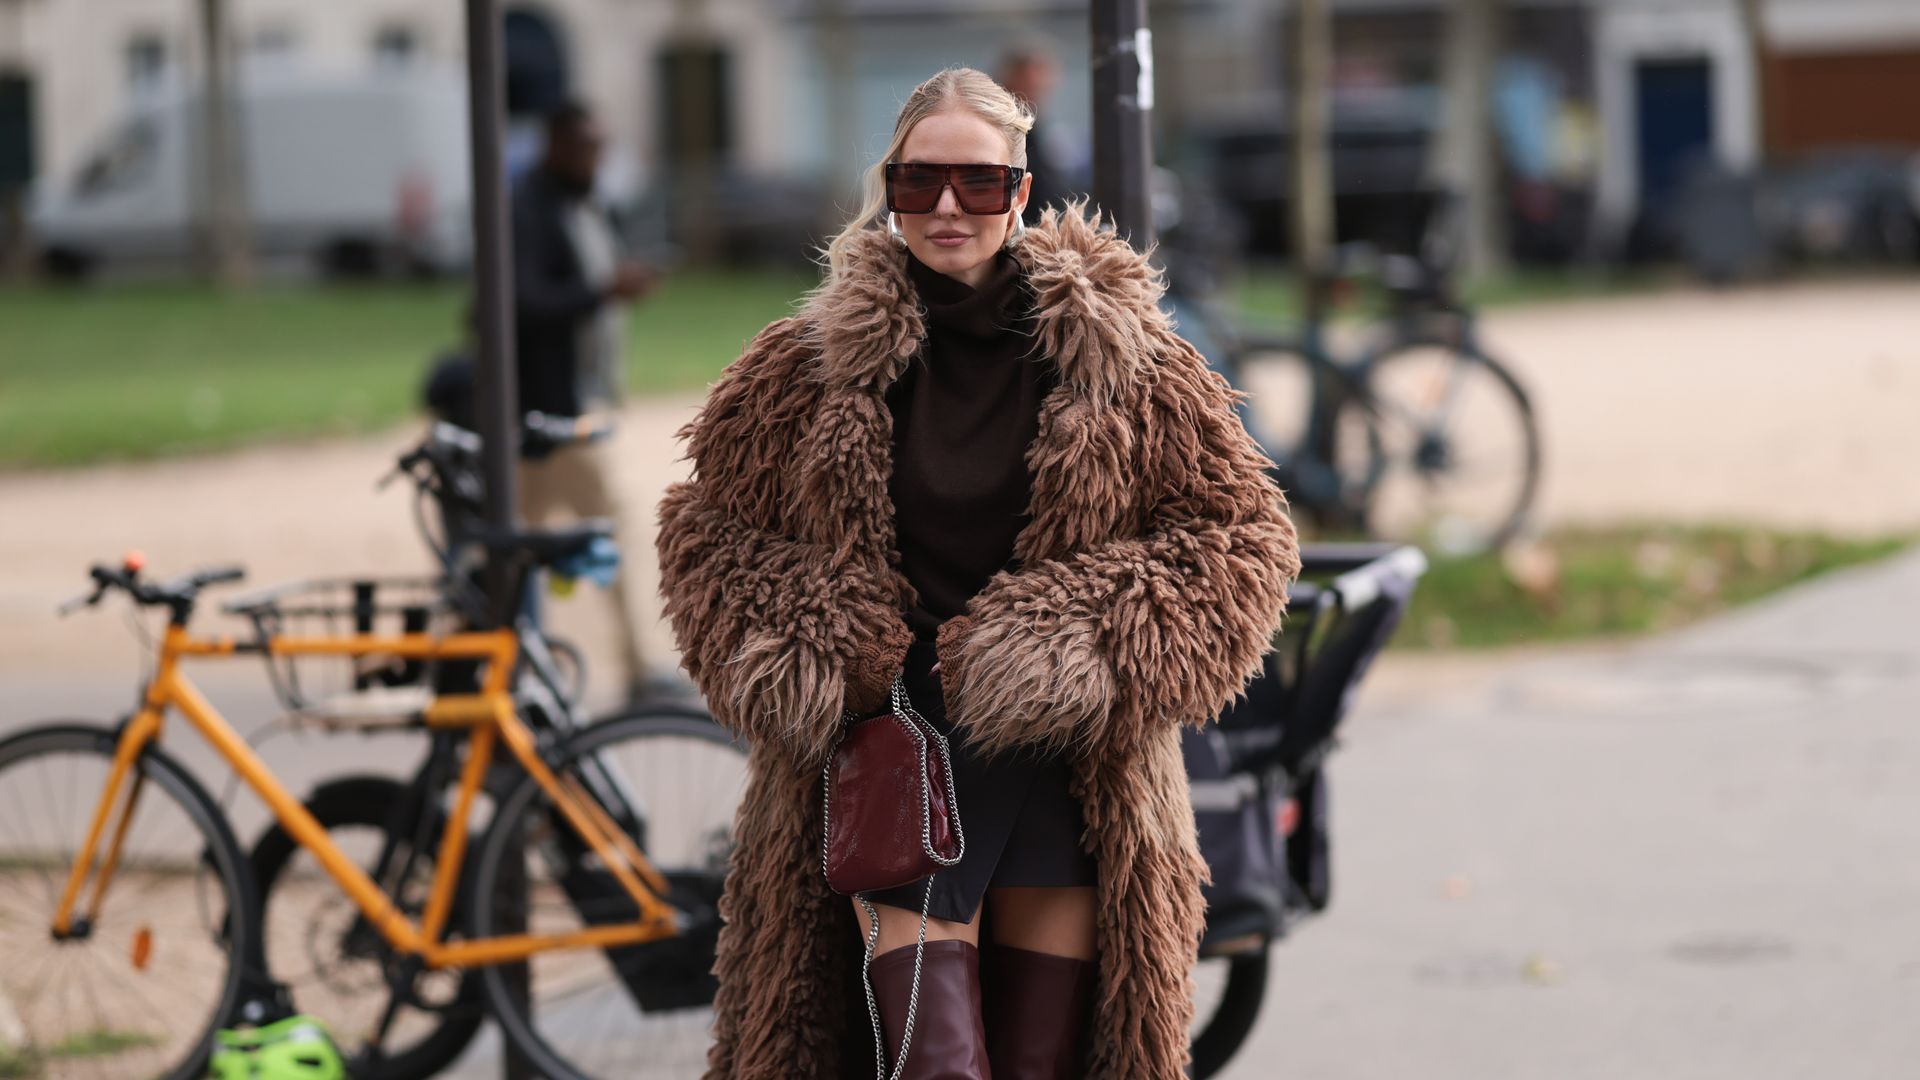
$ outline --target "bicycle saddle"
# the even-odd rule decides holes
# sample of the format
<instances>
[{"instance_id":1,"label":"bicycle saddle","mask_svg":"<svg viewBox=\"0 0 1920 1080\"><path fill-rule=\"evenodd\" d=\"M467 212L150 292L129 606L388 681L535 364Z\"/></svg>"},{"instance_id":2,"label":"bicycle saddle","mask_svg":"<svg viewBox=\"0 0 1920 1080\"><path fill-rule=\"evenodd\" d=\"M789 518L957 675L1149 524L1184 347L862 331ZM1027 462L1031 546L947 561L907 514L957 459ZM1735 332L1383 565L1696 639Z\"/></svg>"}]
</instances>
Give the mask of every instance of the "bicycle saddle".
<instances>
[{"instance_id":1,"label":"bicycle saddle","mask_svg":"<svg viewBox=\"0 0 1920 1080\"><path fill-rule=\"evenodd\" d=\"M480 538L490 552L502 554L523 556L542 566L550 567L559 562L587 554L597 541L612 539L613 527L610 521L595 519L553 528L492 530Z\"/></svg>"}]
</instances>

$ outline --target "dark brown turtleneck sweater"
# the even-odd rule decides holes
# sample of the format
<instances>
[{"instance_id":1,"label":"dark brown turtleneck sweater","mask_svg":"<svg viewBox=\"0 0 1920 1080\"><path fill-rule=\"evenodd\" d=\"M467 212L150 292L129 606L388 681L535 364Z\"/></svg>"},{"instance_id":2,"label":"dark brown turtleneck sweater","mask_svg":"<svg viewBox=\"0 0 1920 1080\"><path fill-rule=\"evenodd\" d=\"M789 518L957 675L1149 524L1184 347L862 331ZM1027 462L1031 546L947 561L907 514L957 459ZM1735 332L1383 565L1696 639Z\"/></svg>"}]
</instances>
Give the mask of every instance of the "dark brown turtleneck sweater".
<instances>
[{"instance_id":1,"label":"dark brown turtleneck sweater","mask_svg":"<svg viewBox=\"0 0 1920 1080\"><path fill-rule=\"evenodd\" d=\"M941 622L963 613L966 604L994 574L1012 563L1015 538L1030 519L1031 476L1024 456L1037 434L1039 406L1057 379L1052 362L1034 350L1031 294L1019 262L1002 249L987 280L976 290L925 265L908 253L908 272L927 315L927 343L886 394L894 425L891 487L902 572L919 593L919 602L904 608L901 615L918 638L932 641Z\"/></svg>"}]
</instances>

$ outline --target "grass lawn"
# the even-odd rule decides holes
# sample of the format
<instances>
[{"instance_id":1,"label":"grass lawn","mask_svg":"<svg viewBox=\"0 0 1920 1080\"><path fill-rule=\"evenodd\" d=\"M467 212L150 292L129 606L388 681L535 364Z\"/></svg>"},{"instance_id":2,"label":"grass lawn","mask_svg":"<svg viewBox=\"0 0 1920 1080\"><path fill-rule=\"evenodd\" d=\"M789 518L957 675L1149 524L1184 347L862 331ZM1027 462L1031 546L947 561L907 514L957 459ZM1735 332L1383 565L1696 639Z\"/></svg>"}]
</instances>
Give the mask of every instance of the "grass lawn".
<instances>
[{"instance_id":1,"label":"grass lawn","mask_svg":"<svg viewBox=\"0 0 1920 1080\"><path fill-rule=\"evenodd\" d=\"M0 468L70 464L211 449L246 441L378 429L412 411L420 379L434 356L455 340L463 293L454 286L323 288L266 287L230 297L187 285L122 284L82 290L0 289ZM635 393L699 389L712 379L756 330L782 314L812 279L802 274L677 274L630 318L629 385Z\"/></svg>"},{"instance_id":2,"label":"grass lawn","mask_svg":"<svg viewBox=\"0 0 1920 1080\"><path fill-rule=\"evenodd\" d=\"M1531 547L1508 555L1434 560L1393 643L1402 648L1484 647L1630 636L1673 629L1842 567L1884 559L1920 541L1916 536L1857 540L1748 528L1638 525L1603 529L1561 530Z\"/></svg>"},{"instance_id":3,"label":"grass lawn","mask_svg":"<svg viewBox=\"0 0 1920 1080\"><path fill-rule=\"evenodd\" d=\"M454 341L463 292L457 286L267 287L228 297L188 284L110 284L82 290L0 289L0 468L62 465L210 450L249 441L379 429L412 411L418 382L432 358ZM783 315L815 278L805 272L688 272L671 277L656 296L631 311L628 382L634 393L696 390L710 382L758 328ZM1504 303L1646 286L1536 273L1476 291L1483 302ZM1293 288L1284 274L1256 270L1230 293L1241 310L1262 321L1288 321L1297 310Z\"/></svg>"}]
</instances>

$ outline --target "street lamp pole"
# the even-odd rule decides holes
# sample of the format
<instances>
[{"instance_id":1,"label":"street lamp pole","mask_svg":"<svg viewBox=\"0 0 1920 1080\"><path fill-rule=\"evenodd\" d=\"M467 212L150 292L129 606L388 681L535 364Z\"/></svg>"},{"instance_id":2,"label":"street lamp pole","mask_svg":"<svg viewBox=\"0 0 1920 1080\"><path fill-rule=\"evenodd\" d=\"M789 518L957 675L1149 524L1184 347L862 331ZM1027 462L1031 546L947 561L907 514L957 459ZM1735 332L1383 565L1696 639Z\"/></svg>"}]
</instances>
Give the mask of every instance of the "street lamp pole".
<instances>
[{"instance_id":1,"label":"street lamp pole","mask_svg":"<svg viewBox=\"0 0 1920 1080\"><path fill-rule=\"evenodd\" d=\"M1151 121L1154 93L1151 34L1146 17L1146 0L1093 0L1091 7L1094 199L1136 249L1145 250L1154 240L1149 188L1152 166Z\"/></svg>"},{"instance_id":2,"label":"street lamp pole","mask_svg":"<svg viewBox=\"0 0 1920 1080\"><path fill-rule=\"evenodd\" d=\"M496 0L466 0L474 256L472 312L478 347L475 368L475 418L482 440L482 466L485 488L484 519L490 528L501 533L511 529L516 519L515 476L520 427L514 357L514 316L510 221L503 163L504 94L502 24ZM486 572L489 607L498 625L510 625L520 598L511 594L509 569L502 558L490 557ZM498 882L502 911L524 913L528 896L524 874L514 873ZM535 1070L508 1044L502 1063L503 1080L530 1080ZM526 1001L530 992L527 968L521 964L507 973L514 992ZM523 867L523 859L509 858L509 867Z\"/></svg>"},{"instance_id":3,"label":"street lamp pole","mask_svg":"<svg viewBox=\"0 0 1920 1080\"><path fill-rule=\"evenodd\" d=\"M511 271L511 232L502 153L504 114L502 28L496 0L467 0L467 22L474 256L473 307L478 353L475 369L476 422L483 439L482 463L486 495L485 520L494 529L510 529L515 519L514 466L517 458L518 408L514 356L514 312ZM506 596L505 567L489 567L490 598L498 614L510 611L514 599Z\"/></svg>"}]
</instances>

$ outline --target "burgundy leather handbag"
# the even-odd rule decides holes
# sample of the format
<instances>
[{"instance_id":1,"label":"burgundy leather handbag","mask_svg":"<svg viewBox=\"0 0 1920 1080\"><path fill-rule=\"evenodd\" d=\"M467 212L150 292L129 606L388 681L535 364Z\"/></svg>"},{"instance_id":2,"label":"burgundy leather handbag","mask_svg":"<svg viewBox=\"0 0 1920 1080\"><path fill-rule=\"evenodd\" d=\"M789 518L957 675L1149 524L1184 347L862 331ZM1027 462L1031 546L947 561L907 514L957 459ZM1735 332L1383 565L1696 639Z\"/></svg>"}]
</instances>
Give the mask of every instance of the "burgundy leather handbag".
<instances>
[{"instance_id":1,"label":"burgundy leather handbag","mask_svg":"<svg viewBox=\"0 0 1920 1080\"><path fill-rule=\"evenodd\" d=\"M895 675L889 709L862 720L849 714L823 768L823 825L822 868L831 890L854 896L866 912L869 926L864 952L862 974L875 1040L879 1077L887 1077L886 1053L869 971L879 931L877 912L864 894L927 879L906 1028L894 1077L903 1071L912 1034L934 872L957 864L964 855L965 842L954 791L948 742L906 699L903 675Z\"/></svg>"},{"instance_id":2,"label":"burgundy leather handbag","mask_svg":"<svg viewBox=\"0 0 1920 1080\"><path fill-rule=\"evenodd\" d=\"M865 719L847 719L824 771L825 797L823 867L830 888L846 895L889 889L917 881L960 861L965 845L953 794L948 741L907 702L902 679L895 677L890 709Z\"/></svg>"}]
</instances>

